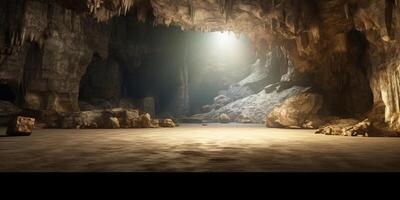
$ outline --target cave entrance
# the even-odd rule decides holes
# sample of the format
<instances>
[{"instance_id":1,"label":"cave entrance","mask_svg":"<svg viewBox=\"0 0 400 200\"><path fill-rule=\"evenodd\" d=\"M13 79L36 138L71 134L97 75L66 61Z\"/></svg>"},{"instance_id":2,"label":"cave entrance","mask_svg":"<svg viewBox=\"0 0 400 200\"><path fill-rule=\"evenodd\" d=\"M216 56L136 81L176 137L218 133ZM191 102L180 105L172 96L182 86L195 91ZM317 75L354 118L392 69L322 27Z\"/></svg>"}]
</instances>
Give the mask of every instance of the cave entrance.
<instances>
[{"instance_id":1,"label":"cave entrance","mask_svg":"<svg viewBox=\"0 0 400 200\"><path fill-rule=\"evenodd\" d=\"M16 99L16 95L13 89L7 84L0 84L0 100L3 101L7 101L13 103L15 103Z\"/></svg>"},{"instance_id":2,"label":"cave entrance","mask_svg":"<svg viewBox=\"0 0 400 200\"><path fill-rule=\"evenodd\" d=\"M155 106L155 114L162 116L171 115L175 116L188 115L199 113L204 105L212 105L214 102L214 98L221 94L231 86L248 76L251 70L252 65L255 61L255 53L246 37L237 38L233 33L214 33L184 32L176 28L159 27L145 30L149 33L144 36L139 35L139 39L133 37L128 40L143 49L135 50L138 55L134 55L131 57L126 57L122 54L117 56L121 64L122 76L122 96L139 100L147 98L153 98Z\"/></svg>"}]
</instances>

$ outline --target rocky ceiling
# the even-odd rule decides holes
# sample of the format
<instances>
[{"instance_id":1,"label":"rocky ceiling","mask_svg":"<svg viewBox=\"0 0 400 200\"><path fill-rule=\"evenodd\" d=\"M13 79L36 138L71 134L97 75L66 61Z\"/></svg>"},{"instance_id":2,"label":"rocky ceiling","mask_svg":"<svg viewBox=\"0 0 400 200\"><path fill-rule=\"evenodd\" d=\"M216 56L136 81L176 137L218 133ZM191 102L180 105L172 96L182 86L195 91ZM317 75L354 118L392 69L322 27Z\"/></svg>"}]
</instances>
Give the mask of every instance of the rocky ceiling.
<instances>
[{"instance_id":1,"label":"rocky ceiling","mask_svg":"<svg viewBox=\"0 0 400 200\"><path fill-rule=\"evenodd\" d=\"M264 55L265 50L273 46L280 46L285 49L290 60L299 73L309 72L317 75L322 88L329 93L340 91L345 87L350 88L350 107L358 107L360 102L367 98L364 94L368 89L359 87L367 80L374 96L374 108L371 112L374 118L378 116L393 129L400 129L400 93L398 85L400 77L395 74L400 74L399 63L399 52L400 9L398 0L304 0L152 0L148 1L120 0L88 0L87 3L90 13L100 20L106 20L114 15L118 15L135 6L138 10L138 19L145 20L149 15L154 18L154 23L159 24L180 26L184 30L209 31L232 31L238 34L244 34L250 38L260 55ZM366 41L367 45L364 49L356 48L355 40ZM359 77L362 69L366 70L368 80ZM348 98L341 96L330 95L333 98ZM357 36L354 41L353 35Z\"/></svg>"}]
</instances>

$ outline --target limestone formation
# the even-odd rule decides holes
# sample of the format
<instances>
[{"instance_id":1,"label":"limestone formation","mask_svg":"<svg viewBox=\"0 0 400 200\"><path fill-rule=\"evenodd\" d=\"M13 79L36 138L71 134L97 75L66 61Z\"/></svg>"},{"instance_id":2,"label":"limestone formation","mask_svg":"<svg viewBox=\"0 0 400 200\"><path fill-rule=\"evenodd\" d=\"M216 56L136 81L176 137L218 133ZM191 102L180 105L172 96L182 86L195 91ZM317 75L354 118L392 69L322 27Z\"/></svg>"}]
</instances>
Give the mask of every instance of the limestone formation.
<instances>
[{"instance_id":1,"label":"limestone formation","mask_svg":"<svg viewBox=\"0 0 400 200\"><path fill-rule=\"evenodd\" d=\"M281 105L277 107L271 112L267 115L266 122L267 127L274 127L278 128L283 127L297 127L308 128L312 126L314 129L319 127L314 127L310 120L315 117L322 106L323 100L321 95L310 93L306 93L295 96L293 96L285 100Z\"/></svg>"},{"instance_id":2,"label":"limestone formation","mask_svg":"<svg viewBox=\"0 0 400 200\"><path fill-rule=\"evenodd\" d=\"M350 136L369 136L370 124L370 123L367 119L361 122L355 119L342 119L340 120L334 120L325 125L316 131L317 134L333 135Z\"/></svg>"},{"instance_id":3,"label":"limestone formation","mask_svg":"<svg viewBox=\"0 0 400 200\"><path fill-rule=\"evenodd\" d=\"M61 127L101 127L105 125L98 120L117 117L123 127L143 126L143 122L130 119L126 121L115 116L104 118L102 112L94 111L122 107L126 109L138 108L155 116L159 99L172 99L162 107L169 112L175 111L181 115L188 113L190 76L197 73L190 70L190 56L185 45L186 33L175 30L208 32L219 31L229 31L247 36L257 53L257 61L246 76L235 76L238 80L225 85L209 111L193 118L218 121L219 116L224 113L230 116L232 121L242 121L260 123L264 120L272 127L289 127L318 128L324 116L350 117L370 120L362 124L350 124L346 134L363 134L366 126L377 132L400 133L400 70L399 66L400 42L400 14L397 1L369 0L358 1L350 0L334 0L318 1L314 0L246 1L207 1L201 0L181 1L159 0L84 0L80 1L60 0L2 0L0 4L0 83L9 86L16 95L15 105L25 111L37 112L37 121L47 120L44 116L60 117L54 125ZM318 106L312 102L306 103L300 100L289 104L286 100L303 94L305 89L311 87L316 96L321 95L324 100L320 113L314 112ZM122 104L121 99L131 95L138 99L151 96L153 100ZM163 57L173 58L172 51L180 56L169 63L156 63ZM167 40L154 40L155 36L174 36ZM153 82L165 83L161 89L155 89ZM344 135L339 130L330 133ZM164 26L170 27L171 32L166 31ZM207 66L218 66L217 62ZM167 92L173 97L165 97Z\"/></svg>"}]
</instances>

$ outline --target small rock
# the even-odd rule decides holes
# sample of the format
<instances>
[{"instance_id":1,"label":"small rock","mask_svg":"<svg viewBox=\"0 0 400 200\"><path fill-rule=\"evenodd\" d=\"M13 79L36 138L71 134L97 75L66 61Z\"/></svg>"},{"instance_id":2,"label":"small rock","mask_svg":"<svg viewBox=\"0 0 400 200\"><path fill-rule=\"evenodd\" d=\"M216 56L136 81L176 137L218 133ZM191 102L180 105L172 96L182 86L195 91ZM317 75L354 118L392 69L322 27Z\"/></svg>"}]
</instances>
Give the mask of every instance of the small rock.
<instances>
[{"instance_id":1,"label":"small rock","mask_svg":"<svg viewBox=\"0 0 400 200\"><path fill-rule=\"evenodd\" d=\"M19 116L10 121L7 131L7 135L12 136L27 136L31 135L33 128L34 130L35 123L35 119L33 118L23 117Z\"/></svg>"},{"instance_id":2,"label":"small rock","mask_svg":"<svg viewBox=\"0 0 400 200\"><path fill-rule=\"evenodd\" d=\"M160 125L162 127L170 127L171 128L176 126L172 119L164 119Z\"/></svg>"},{"instance_id":3,"label":"small rock","mask_svg":"<svg viewBox=\"0 0 400 200\"><path fill-rule=\"evenodd\" d=\"M109 118L111 123L111 128L116 129L120 128L120 124L118 118L114 117L111 117Z\"/></svg>"},{"instance_id":4,"label":"small rock","mask_svg":"<svg viewBox=\"0 0 400 200\"><path fill-rule=\"evenodd\" d=\"M219 121L222 123L229 123L231 120L232 119L228 116L230 115L225 114L221 114L219 117Z\"/></svg>"},{"instance_id":5,"label":"small rock","mask_svg":"<svg viewBox=\"0 0 400 200\"><path fill-rule=\"evenodd\" d=\"M151 117L149 113L146 113L140 116L140 123L142 128L151 128L153 127L151 121Z\"/></svg>"},{"instance_id":6,"label":"small rock","mask_svg":"<svg viewBox=\"0 0 400 200\"><path fill-rule=\"evenodd\" d=\"M280 85L276 84L272 84L267 86L264 88L265 93L271 93L277 90L277 87Z\"/></svg>"},{"instance_id":7,"label":"small rock","mask_svg":"<svg viewBox=\"0 0 400 200\"><path fill-rule=\"evenodd\" d=\"M240 123L252 123L252 121L249 117L244 115L241 115L237 118L237 122Z\"/></svg>"},{"instance_id":8,"label":"small rock","mask_svg":"<svg viewBox=\"0 0 400 200\"><path fill-rule=\"evenodd\" d=\"M154 128L160 127L160 120L158 119L152 119L151 121L153 129Z\"/></svg>"}]
</instances>

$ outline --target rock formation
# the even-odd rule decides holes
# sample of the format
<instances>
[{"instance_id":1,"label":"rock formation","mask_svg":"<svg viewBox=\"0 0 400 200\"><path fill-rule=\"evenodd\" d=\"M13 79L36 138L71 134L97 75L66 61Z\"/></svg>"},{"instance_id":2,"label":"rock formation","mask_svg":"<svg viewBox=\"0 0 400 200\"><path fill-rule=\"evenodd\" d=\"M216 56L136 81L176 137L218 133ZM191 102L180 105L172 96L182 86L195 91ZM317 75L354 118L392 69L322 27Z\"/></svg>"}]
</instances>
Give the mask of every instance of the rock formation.
<instances>
[{"instance_id":1,"label":"rock formation","mask_svg":"<svg viewBox=\"0 0 400 200\"><path fill-rule=\"evenodd\" d=\"M160 25L179 27L182 31L230 31L247 36L258 53L259 67L269 62L269 53L274 59L270 65L281 64L270 72L261 67L254 69L255 73L221 93L226 97L223 103L218 102L211 112L202 115L212 119L225 113L233 120L260 122L272 111L271 119L283 126L304 125L308 119L298 119L296 114L286 115L279 111L281 105L292 107L285 100L293 96L311 93L305 89L312 87L312 92L322 96L323 102L319 111L306 109L300 113L324 116L337 116L341 118L356 118L359 122L368 117L371 131L398 133L400 129L400 71L399 65L400 47L400 8L396 0L366 0L362 1L348 0L272 0L268 1L200 0L180 1L167 0L0 0L0 82L9 85L16 95L15 105L25 110L33 110L43 116L79 111L79 98L94 97L89 91L98 90L97 96L110 102L112 98L127 97L126 91L132 91L139 97L153 96L157 99L172 99L162 107L165 112L177 111L181 115L188 113L190 97L188 91L189 77L187 57L179 56L169 63L163 63L167 69L154 68L162 72L151 78L167 84L160 91L144 80L122 84L115 80L124 75L140 74L144 78L148 69L159 64L147 62L148 67L142 63L151 56L172 57L170 49L175 49L179 55L185 55L185 49L175 44L183 44L185 32L160 32L154 34L177 36L171 43L156 42L152 44L154 38L149 36L149 27ZM139 82L149 94L134 89ZM169 89L174 92L171 98L163 93ZM145 22L146 26L139 27L136 21ZM303 107L315 107L310 104ZM91 64L97 65L92 70ZM101 81L108 80L108 84Z\"/></svg>"}]
</instances>

